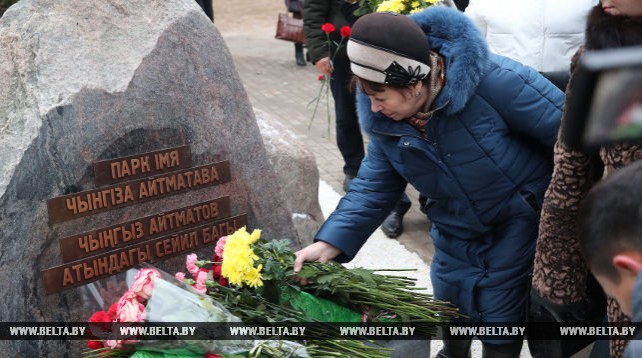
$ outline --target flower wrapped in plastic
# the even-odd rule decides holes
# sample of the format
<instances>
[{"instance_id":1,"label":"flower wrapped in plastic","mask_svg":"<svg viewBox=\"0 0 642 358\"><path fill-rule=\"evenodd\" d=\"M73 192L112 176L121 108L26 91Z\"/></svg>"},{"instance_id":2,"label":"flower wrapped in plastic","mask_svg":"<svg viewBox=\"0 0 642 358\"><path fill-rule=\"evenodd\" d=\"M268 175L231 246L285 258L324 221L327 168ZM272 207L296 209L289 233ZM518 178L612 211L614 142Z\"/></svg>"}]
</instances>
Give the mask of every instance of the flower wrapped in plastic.
<instances>
[{"instance_id":1,"label":"flower wrapped in plastic","mask_svg":"<svg viewBox=\"0 0 642 358\"><path fill-rule=\"evenodd\" d=\"M306 329L302 335L276 334L260 334L239 339L228 340L229 335L211 335L225 340L190 340L188 336L177 342L143 340L136 336L103 337L101 341L89 341L97 349L93 352L121 352L128 348L134 350L137 358L149 358L153 351L185 355L206 352L210 354L271 357L346 357L376 358L390 356L390 350L359 337L337 335L336 323L360 327L381 323L397 322L402 324L441 323L458 316L456 308L447 303L434 300L430 295L418 291L412 278L379 274L375 271L358 268L350 269L335 263L307 262L297 275L310 282L302 287L292 279L295 256L287 240L267 241L261 238L261 230L248 231L244 227L218 241L211 260L199 260L195 253L188 255L185 262L187 273L177 272L174 278L147 265L138 272L129 289L118 302L107 311L97 312L90 321L95 323L106 322L112 327L112 322L153 322L157 323L222 322L250 326L287 327L292 324ZM428 324L418 335L422 337L433 334L434 325Z\"/></svg>"},{"instance_id":2,"label":"flower wrapped in plastic","mask_svg":"<svg viewBox=\"0 0 642 358\"><path fill-rule=\"evenodd\" d=\"M265 340L230 340L204 339L194 336L195 326L211 323L221 324L228 323L240 324L241 320L230 312L226 307L209 296L178 280L172 276L147 264L143 264L141 269L137 271L129 288L115 304L107 311L99 311L92 315L90 327L94 337L87 343L92 350L87 355L108 356L120 355L139 357L154 357L153 352L174 357L202 357L208 354L233 355L241 356L250 355L258 349L273 352L272 356L309 357L304 346L295 342L280 342ZM181 340L149 340L144 337L150 327L166 328L164 324L174 328L170 332ZM161 332L158 328L152 332Z\"/></svg>"}]
</instances>

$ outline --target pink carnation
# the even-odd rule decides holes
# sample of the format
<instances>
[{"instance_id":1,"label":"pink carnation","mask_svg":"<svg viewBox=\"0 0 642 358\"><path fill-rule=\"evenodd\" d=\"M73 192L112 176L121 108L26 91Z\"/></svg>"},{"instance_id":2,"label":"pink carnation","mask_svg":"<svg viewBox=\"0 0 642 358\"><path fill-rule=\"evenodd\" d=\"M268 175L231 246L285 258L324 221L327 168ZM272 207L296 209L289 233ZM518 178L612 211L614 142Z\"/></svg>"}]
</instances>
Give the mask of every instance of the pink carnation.
<instances>
[{"instance_id":1,"label":"pink carnation","mask_svg":"<svg viewBox=\"0 0 642 358\"><path fill-rule=\"evenodd\" d=\"M215 253L219 258L223 258L224 249L226 242L226 236L222 236L217 242L215 249Z\"/></svg>"},{"instance_id":2,"label":"pink carnation","mask_svg":"<svg viewBox=\"0 0 642 358\"><path fill-rule=\"evenodd\" d=\"M176 279L177 279L182 282L184 282L185 277L185 273L181 272L177 272L175 275Z\"/></svg>"},{"instance_id":3,"label":"pink carnation","mask_svg":"<svg viewBox=\"0 0 642 358\"><path fill-rule=\"evenodd\" d=\"M153 291L154 286L153 279L156 277L160 277L160 275L156 270L152 269L145 268L138 271L135 277L132 285L129 290L135 294L140 300L144 301L148 300L151 296Z\"/></svg>"},{"instance_id":4,"label":"pink carnation","mask_svg":"<svg viewBox=\"0 0 642 358\"><path fill-rule=\"evenodd\" d=\"M199 269L195 264L197 260L197 255L193 253L194 254L187 255L186 260L186 267L189 272L195 277L198 275Z\"/></svg>"},{"instance_id":5,"label":"pink carnation","mask_svg":"<svg viewBox=\"0 0 642 358\"><path fill-rule=\"evenodd\" d=\"M206 271L200 271L196 277L196 281L193 287L198 291L204 294L207 293L207 289L205 284L206 278L207 280L208 272Z\"/></svg>"},{"instance_id":6,"label":"pink carnation","mask_svg":"<svg viewBox=\"0 0 642 358\"><path fill-rule=\"evenodd\" d=\"M145 315L145 306L138 301L135 293L131 291L127 291L120 299L118 303L118 307L116 317L117 322L140 322L144 321Z\"/></svg>"},{"instance_id":7,"label":"pink carnation","mask_svg":"<svg viewBox=\"0 0 642 358\"><path fill-rule=\"evenodd\" d=\"M110 347L112 349L118 349L122 348L122 340L107 340L103 343L106 347Z\"/></svg>"}]
</instances>

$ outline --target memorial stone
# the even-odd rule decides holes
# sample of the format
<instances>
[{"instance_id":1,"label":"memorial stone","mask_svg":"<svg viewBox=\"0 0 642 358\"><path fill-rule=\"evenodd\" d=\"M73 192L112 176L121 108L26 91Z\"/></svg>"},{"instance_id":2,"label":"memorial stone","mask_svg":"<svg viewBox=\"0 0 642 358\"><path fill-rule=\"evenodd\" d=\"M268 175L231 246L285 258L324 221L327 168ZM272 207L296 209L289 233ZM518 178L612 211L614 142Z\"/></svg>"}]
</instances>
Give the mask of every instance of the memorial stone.
<instances>
[{"instance_id":1,"label":"memorial stone","mask_svg":"<svg viewBox=\"0 0 642 358\"><path fill-rule=\"evenodd\" d=\"M292 214L293 222L302 247L310 245L324 218L318 199L319 183L319 173L314 156L301 138L266 112L255 108L254 112L264 141L268 157L276 172L282 192L289 210Z\"/></svg>"},{"instance_id":2,"label":"memorial stone","mask_svg":"<svg viewBox=\"0 0 642 358\"><path fill-rule=\"evenodd\" d=\"M0 204L0 299L3 303L0 322L85 322L93 310L107 308L123 291L125 269L144 259L171 273L184 269L185 255L194 251L201 257L208 258L215 238L246 222L250 229L261 228L266 239L285 238L298 245L291 215L281 195L280 184L267 157L255 117L228 50L218 31L194 1L170 0L136 1L22 0L8 9L0 20ZM83 341L43 340L18 341L0 340L0 350L5 356L26 357L80 356ZM166 156L157 165L156 155Z\"/></svg>"}]
</instances>

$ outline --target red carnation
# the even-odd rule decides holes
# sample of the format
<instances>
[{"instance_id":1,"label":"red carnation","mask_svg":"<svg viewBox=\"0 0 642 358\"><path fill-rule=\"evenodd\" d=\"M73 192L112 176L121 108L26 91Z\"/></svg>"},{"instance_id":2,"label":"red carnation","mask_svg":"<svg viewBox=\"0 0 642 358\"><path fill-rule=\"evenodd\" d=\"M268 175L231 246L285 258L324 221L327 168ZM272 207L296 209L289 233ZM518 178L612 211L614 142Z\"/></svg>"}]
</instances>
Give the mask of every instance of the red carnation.
<instances>
[{"instance_id":1,"label":"red carnation","mask_svg":"<svg viewBox=\"0 0 642 358\"><path fill-rule=\"evenodd\" d=\"M89 321L92 322L112 322L113 318L108 312L102 311L97 311L90 317Z\"/></svg>"},{"instance_id":2,"label":"red carnation","mask_svg":"<svg viewBox=\"0 0 642 358\"><path fill-rule=\"evenodd\" d=\"M340 32L342 37L349 37L351 33L351 28L348 26L342 26Z\"/></svg>"},{"instance_id":3,"label":"red carnation","mask_svg":"<svg viewBox=\"0 0 642 358\"><path fill-rule=\"evenodd\" d=\"M217 279L221 276L221 272L222 266L221 264L213 264L212 267L213 278L216 279Z\"/></svg>"},{"instance_id":4,"label":"red carnation","mask_svg":"<svg viewBox=\"0 0 642 358\"><path fill-rule=\"evenodd\" d=\"M87 347L90 349L97 349L104 348L103 342L94 340L90 340L88 341L87 342Z\"/></svg>"},{"instance_id":5,"label":"red carnation","mask_svg":"<svg viewBox=\"0 0 642 358\"><path fill-rule=\"evenodd\" d=\"M318 80L321 81L323 81L325 78L323 74L319 74L318 76Z\"/></svg>"},{"instance_id":6,"label":"red carnation","mask_svg":"<svg viewBox=\"0 0 642 358\"><path fill-rule=\"evenodd\" d=\"M219 279L219 284L223 286L227 286L229 285L229 281L228 279L221 276Z\"/></svg>"},{"instance_id":7,"label":"red carnation","mask_svg":"<svg viewBox=\"0 0 642 358\"><path fill-rule=\"evenodd\" d=\"M335 31L335 29L336 29L334 25L330 23L326 23L320 28L327 34L329 34Z\"/></svg>"},{"instance_id":8,"label":"red carnation","mask_svg":"<svg viewBox=\"0 0 642 358\"><path fill-rule=\"evenodd\" d=\"M115 302L115 303L111 305L107 312L110 316L112 319L111 318L112 322L117 313L118 309L118 302Z\"/></svg>"},{"instance_id":9,"label":"red carnation","mask_svg":"<svg viewBox=\"0 0 642 358\"><path fill-rule=\"evenodd\" d=\"M101 332L110 332L112 327L113 316L109 312L101 311L97 311L90 317L89 322L95 324L95 327L100 328Z\"/></svg>"},{"instance_id":10,"label":"red carnation","mask_svg":"<svg viewBox=\"0 0 642 358\"><path fill-rule=\"evenodd\" d=\"M208 352L204 357L205 358L223 358L222 356Z\"/></svg>"}]
</instances>

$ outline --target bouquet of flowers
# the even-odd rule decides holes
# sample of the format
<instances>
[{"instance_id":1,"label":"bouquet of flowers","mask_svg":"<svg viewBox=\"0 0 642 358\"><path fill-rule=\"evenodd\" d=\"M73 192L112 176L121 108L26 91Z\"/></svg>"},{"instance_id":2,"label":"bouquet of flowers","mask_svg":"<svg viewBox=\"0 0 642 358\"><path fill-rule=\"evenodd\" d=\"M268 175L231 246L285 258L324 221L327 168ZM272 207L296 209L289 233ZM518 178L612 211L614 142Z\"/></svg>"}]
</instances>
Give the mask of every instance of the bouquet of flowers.
<instances>
[{"instance_id":1,"label":"bouquet of flowers","mask_svg":"<svg viewBox=\"0 0 642 358\"><path fill-rule=\"evenodd\" d=\"M234 315L221 304L210 297L183 283L166 273L149 265L143 264L136 274L132 284L119 300L106 311L95 312L90 319L91 336L87 345L91 350L87 352L86 356L97 356L147 358L170 355L177 357L214 357L233 356L237 357L252 356L258 351L271 352L263 356L284 357L309 357L303 345L293 342L280 342L265 340L229 340L187 339L179 341L169 341L141 340L135 332L147 322L151 322L162 328L162 323L241 323L240 319ZM184 325L177 334L194 337L194 326L189 330Z\"/></svg>"},{"instance_id":2,"label":"bouquet of flowers","mask_svg":"<svg viewBox=\"0 0 642 358\"><path fill-rule=\"evenodd\" d=\"M338 264L307 263L297 275L310 283L302 286L292 280L295 256L287 240L266 241L260 237L260 229L250 233L243 227L230 236L219 238L211 260L199 260L195 253L186 257L187 273L176 273L174 282L159 270L147 267L139 271L129 291L109 311L95 314L90 321L97 322L134 322L144 320L154 322L224 322L252 324L276 324L281 325L307 323L306 337L291 341L257 339L253 341L227 340L192 342L179 348L184 352L187 347L198 354L205 352L220 354L245 354L242 356L311 357L329 356L338 357L389 357L387 349L360 339L348 339L333 334L332 322L351 323L360 326L381 322L432 323L445 322L458 315L456 309L447 303L435 301L430 295L419 292L412 279L399 276L384 275L362 268L348 269ZM116 341L112 339L89 342L102 353L122 352L133 346L135 351L168 351L168 345L151 344L127 337ZM425 330L422 334L429 335L435 332Z\"/></svg>"},{"instance_id":3,"label":"bouquet of flowers","mask_svg":"<svg viewBox=\"0 0 642 358\"><path fill-rule=\"evenodd\" d=\"M368 13L377 12L384 12L389 11L407 15L420 11L430 6L435 5L441 2L441 0L357 0L354 2L358 2L358 8L354 11L355 16L360 16Z\"/></svg>"}]
</instances>

